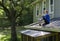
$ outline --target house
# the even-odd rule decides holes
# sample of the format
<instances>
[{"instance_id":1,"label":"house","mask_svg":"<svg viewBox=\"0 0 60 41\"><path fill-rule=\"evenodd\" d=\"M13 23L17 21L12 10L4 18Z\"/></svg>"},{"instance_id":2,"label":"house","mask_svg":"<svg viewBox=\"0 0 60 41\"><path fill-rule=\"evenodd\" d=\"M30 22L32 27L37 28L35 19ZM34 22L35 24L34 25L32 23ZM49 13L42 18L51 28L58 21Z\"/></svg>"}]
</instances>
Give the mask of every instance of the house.
<instances>
[{"instance_id":1,"label":"house","mask_svg":"<svg viewBox=\"0 0 60 41\"><path fill-rule=\"evenodd\" d=\"M60 17L60 3L59 5L60 1L60 0L37 0L31 3L31 4L33 7L33 22L39 21L37 20L43 15L43 11L44 9L48 10L48 14L49 14L52 20L52 18L56 18Z\"/></svg>"},{"instance_id":2,"label":"house","mask_svg":"<svg viewBox=\"0 0 60 41\"><path fill-rule=\"evenodd\" d=\"M33 23L29 25L25 26L25 28L28 28L28 29L43 30L43 31L53 31L53 32L60 32L60 18L59 17L60 17L60 4L59 4L60 0L37 0L29 5L28 5L29 7L31 6L31 7L33 7ZM37 22L39 18L41 18L44 13L43 12L44 9L48 10L48 13L50 15L51 19L53 19L53 22L51 22L51 23L44 27L44 26L39 26L39 24ZM59 19L59 20L58 20Z\"/></svg>"},{"instance_id":3,"label":"house","mask_svg":"<svg viewBox=\"0 0 60 41\"><path fill-rule=\"evenodd\" d=\"M60 34L60 25L59 24L60 24L60 20L56 22L56 21L54 21L49 24L45 26L39 26L39 24L38 23L36 23L38 21L38 19L40 19L44 13L43 13L44 9L48 10L48 14L50 15L51 19L53 19L53 18L59 18L60 17L60 5L59 2L60 2L60 0L37 0L35 1L29 5L28 5L30 7L31 6L33 7L33 21L34 23L30 24L30 25L24 26L26 28L28 29L36 30L36 31L47 31L47 32L53 32L56 33L57 32L58 35L56 37L54 36L55 39L54 40L51 40L53 37L50 38L45 38L46 39L46 41L59 41L60 38L60 35L59 34ZM42 41L45 41L43 38ZM32 40L29 38L30 40ZM40 41L39 39L38 41ZM40 33L41 34L41 33ZM55 34L54 34L55 35ZM48 36L48 35L47 36ZM41 37L40 37L41 38ZM50 40L49 39L50 39ZM55 40L56 39L56 40Z\"/></svg>"}]
</instances>

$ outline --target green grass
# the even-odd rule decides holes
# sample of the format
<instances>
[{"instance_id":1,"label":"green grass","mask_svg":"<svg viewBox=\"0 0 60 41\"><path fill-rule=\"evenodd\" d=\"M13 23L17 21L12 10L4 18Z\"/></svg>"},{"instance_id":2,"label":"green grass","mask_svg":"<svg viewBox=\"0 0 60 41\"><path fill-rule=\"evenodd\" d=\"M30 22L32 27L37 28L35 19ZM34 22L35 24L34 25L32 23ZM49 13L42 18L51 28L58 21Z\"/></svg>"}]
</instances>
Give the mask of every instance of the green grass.
<instances>
[{"instance_id":1,"label":"green grass","mask_svg":"<svg viewBox=\"0 0 60 41\"><path fill-rule=\"evenodd\" d=\"M0 41L9 41L11 38L11 30L10 29L6 29L4 30L0 30ZM17 37L18 41L20 41L21 37L20 31L26 29L23 27L18 26L20 27L16 27L17 35L18 39Z\"/></svg>"}]
</instances>

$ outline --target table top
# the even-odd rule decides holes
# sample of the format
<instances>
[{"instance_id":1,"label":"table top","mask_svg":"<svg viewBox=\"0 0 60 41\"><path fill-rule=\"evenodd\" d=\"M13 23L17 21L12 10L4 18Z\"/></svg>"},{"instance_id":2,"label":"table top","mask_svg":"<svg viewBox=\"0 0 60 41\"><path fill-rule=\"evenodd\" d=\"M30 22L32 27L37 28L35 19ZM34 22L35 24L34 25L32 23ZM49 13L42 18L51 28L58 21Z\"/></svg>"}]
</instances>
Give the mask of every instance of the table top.
<instances>
[{"instance_id":1,"label":"table top","mask_svg":"<svg viewBox=\"0 0 60 41\"><path fill-rule=\"evenodd\" d=\"M42 31L30 30L24 30L19 32L23 33L22 34L33 37L37 37L46 35L50 35L52 33L48 32Z\"/></svg>"}]
</instances>

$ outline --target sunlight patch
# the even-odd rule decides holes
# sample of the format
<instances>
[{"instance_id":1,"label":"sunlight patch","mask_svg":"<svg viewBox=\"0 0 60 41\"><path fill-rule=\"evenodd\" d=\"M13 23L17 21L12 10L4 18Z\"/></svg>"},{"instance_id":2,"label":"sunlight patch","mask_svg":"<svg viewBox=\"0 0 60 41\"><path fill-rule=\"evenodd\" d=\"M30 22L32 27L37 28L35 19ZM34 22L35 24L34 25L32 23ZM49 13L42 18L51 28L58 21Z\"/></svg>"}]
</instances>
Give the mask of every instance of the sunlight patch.
<instances>
[{"instance_id":1,"label":"sunlight patch","mask_svg":"<svg viewBox=\"0 0 60 41\"><path fill-rule=\"evenodd\" d=\"M0 34L0 38L7 36L5 35L4 35Z\"/></svg>"}]
</instances>

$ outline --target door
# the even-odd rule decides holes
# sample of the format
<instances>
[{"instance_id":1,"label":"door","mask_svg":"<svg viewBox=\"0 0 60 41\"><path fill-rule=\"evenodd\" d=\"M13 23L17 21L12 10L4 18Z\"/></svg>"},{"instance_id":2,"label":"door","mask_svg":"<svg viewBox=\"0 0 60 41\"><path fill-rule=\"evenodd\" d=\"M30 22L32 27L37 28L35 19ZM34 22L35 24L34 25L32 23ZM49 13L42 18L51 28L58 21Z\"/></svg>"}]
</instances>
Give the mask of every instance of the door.
<instances>
[{"instance_id":1,"label":"door","mask_svg":"<svg viewBox=\"0 0 60 41\"><path fill-rule=\"evenodd\" d=\"M42 3L42 16L44 13L43 12L46 8L46 11L49 6L48 14L50 15L51 19L54 18L54 0L49 0L49 4L47 1L48 0L43 0ZM47 2L49 5L47 7Z\"/></svg>"}]
</instances>

